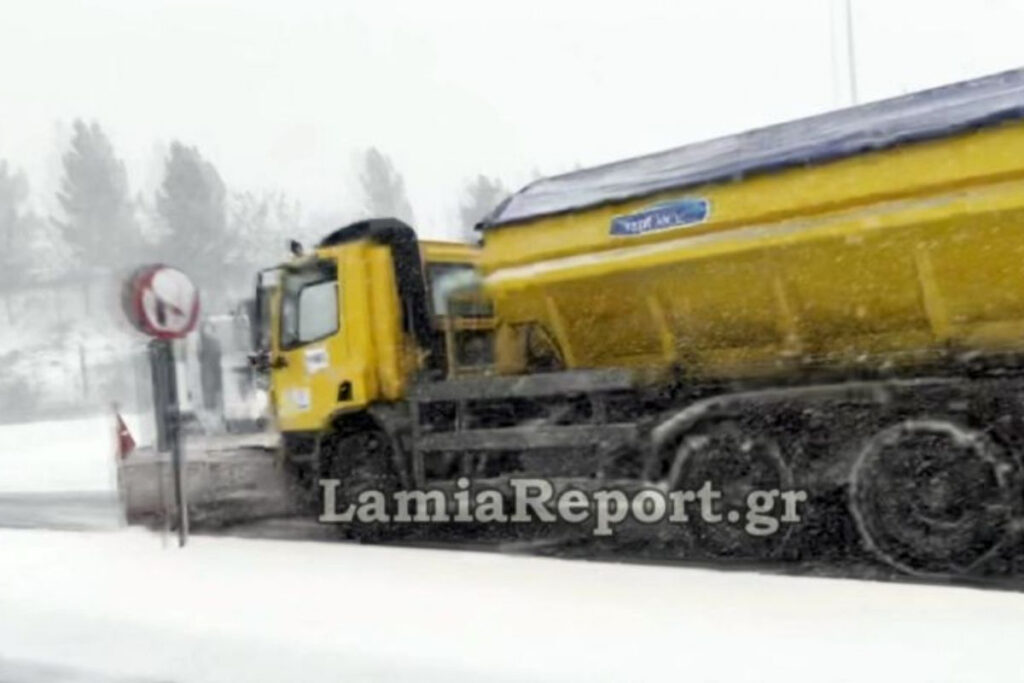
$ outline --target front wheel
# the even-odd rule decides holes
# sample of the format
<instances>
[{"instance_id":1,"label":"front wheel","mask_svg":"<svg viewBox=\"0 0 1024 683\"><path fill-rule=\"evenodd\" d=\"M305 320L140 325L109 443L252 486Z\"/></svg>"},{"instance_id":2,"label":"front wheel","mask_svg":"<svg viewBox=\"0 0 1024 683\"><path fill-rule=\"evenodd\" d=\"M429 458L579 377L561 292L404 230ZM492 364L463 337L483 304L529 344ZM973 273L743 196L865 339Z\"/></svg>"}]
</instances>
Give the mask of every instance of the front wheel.
<instances>
[{"instance_id":1,"label":"front wheel","mask_svg":"<svg viewBox=\"0 0 1024 683\"><path fill-rule=\"evenodd\" d=\"M388 517L393 514L393 494L401 485L392 465L392 447L387 435L378 429L368 429L333 435L325 438L322 444L319 470L321 480L336 480L340 482L334 493L333 510L329 510L331 501L325 498L326 490L323 481L318 482L321 521L328 521L329 513L342 514L353 505L357 513L351 521L337 522L343 535L360 540L380 540L391 534L392 526L389 521L378 519L377 508L363 503L377 495L365 492L376 492L383 501L383 514Z\"/></svg>"}]
</instances>

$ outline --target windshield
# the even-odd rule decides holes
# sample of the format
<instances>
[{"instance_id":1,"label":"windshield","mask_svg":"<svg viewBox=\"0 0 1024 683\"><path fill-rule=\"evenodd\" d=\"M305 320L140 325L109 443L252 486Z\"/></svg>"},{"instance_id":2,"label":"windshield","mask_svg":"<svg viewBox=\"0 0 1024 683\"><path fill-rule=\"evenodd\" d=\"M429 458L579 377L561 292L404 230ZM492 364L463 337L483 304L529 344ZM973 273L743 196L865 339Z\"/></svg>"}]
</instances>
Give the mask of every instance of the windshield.
<instances>
[{"instance_id":1,"label":"windshield","mask_svg":"<svg viewBox=\"0 0 1024 683\"><path fill-rule=\"evenodd\" d=\"M337 331L339 323L337 273L333 262L322 261L298 270L285 271L281 288L280 346L284 349L292 348L324 338Z\"/></svg>"}]
</instances>

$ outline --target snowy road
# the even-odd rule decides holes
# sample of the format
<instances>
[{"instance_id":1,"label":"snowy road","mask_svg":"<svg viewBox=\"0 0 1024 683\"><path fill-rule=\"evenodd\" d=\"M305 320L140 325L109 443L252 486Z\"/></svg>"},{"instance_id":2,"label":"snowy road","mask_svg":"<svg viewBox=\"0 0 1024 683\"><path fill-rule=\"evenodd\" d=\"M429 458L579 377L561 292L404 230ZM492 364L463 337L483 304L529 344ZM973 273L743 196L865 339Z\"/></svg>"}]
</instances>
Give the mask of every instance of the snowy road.
<instances>
[{"instance_id":1,"label":"snowy road","mask_svg":"<svg viewBox=\"0 0 1024 683\"><path fill-rule=\"evenodd\" d=\"M938 681L1019 679L1023 668L1017 653L1024 638L1024 595L993 591L584 562L492 554L369 546L198 537L184 550L162 547L158 536L135 529L105 532L0 530L0 680L7 660L13 673L60 670L89 673L85 678L176 681L501 680L647 680L667 677L720 681L908 679Z\"/></svg>"},{"instance_id":2,"label":"snowy road","mask_svg":"<svg viewBox=\"0 0 1024 683\"><path fill-rule=\"evenodd\" d=\"M115 492L99 491L67 492L0 493L0 527L68 529L100 529L117 527L123 524L123 515Z\"/></svg>"},{"instance_id":3,"label":"snowy road","mask_svg":"<svg viewBox=\"0 0 1024 683\"><path fill-rule=\"evenodd\" d=\"M113 415L101 414L96 416L58 421L0 425L0 527L78 529L104 529L118 526L124 522L123 501L118 498ZM263 456L238 471L234 479L222 476L218 479L224 490L211 490L201 485L205 477L194 476L191 482L191 501L202 502L202 496L231 501L235 507L257 504L267 498L282 497L272 484L282 485L274 478L263 477L267 481L245 477L254 469L275 471L266 452L274 443L274 436L266 434L226 435L212 436L188 435L184 441L191 470L201 470L204 462L225 461L225 453L241 455L246 448L255 449ZM132 491L150 507L163 507L158 492L160 478L149 444L152 430L149 416L125 414L124 418L139 447L125 462L121 477L135 473ZM165 470L163 486L169 487L170 473Z\"/></svg>"},{"instance_id":4,"label":"snowy road","mask_svg":"<svg viewBox=\"0 0 1024 683\"><path fill-rule=\"evenodd\" d=\"M86 528L90 531L0 528L0 681L6 683L163 681L512 680L646 680L668 676L694 680L862 680L904 677L941 681L1019 678L1023 668L1014 654L1024 638L1024 593L575 561L457 551L222 537L194 537L186 550L163 546L159 534L118 526L109 419L4 426L0 431L0 527ZM310 531L279 520L252 526L251 534L294 538Z\"/></svg>"}]
</instances>

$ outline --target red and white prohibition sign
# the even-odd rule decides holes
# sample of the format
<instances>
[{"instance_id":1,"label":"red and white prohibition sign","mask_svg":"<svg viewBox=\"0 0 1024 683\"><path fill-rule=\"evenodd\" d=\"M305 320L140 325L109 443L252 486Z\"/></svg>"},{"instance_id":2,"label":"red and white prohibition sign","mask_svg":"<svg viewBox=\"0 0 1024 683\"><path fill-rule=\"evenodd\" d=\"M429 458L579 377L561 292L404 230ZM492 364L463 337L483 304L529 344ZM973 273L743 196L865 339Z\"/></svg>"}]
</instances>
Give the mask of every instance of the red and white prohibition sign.
<instances>
[{"instance_id":1,"label":"red and white prohibition sign","mask_svg":"<svg viewBox=\"0 0 1024 683\"><path fill-rule=\"evenodd\" d=\"M183 337L194 329L199 315L199 292L187 275L172 267L158 264L140 267L127 282L123 295L123 305L130 321L139 330L151 336L161 339L173 339Z\"/></svg>"}]
</instances>

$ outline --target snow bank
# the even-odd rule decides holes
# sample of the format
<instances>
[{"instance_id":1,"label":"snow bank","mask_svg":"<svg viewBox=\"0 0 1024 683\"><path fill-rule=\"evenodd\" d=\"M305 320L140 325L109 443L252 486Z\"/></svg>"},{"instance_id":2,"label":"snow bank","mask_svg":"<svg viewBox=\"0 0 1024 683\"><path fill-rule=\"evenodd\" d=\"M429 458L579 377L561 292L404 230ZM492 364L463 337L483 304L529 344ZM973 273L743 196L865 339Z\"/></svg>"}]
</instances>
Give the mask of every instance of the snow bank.
<instances>
[{"instance_id":1,"label":"snow bank","mask_svg":"<svg viewBox=\"0 0 1024 683\"><path fill-rule=\"evenodd\" d=\"M9 492L80 491L107 491L116 489L114 453L114 426L112 416L99 416L69 420L0 425L0 491Z\"/></svg>"},{"instance_id":2,"label":"snow bank","mask_svg":"<svg viewBox=\"0 0 1024 683\"><path fill-rule=\"evenodd\" d=\"M114 421L112 413L90 417L56 421L31 422L15 424L0 424L0 492L116 491ZM125 414L124 419L133 436L140 446L151 441L150 416Z\"/></svg>"},{"instance_id":3,"label":"snow bank","mask_svg":"<svg viewBox=\"0 0 1024 683\"><path fill-rule=\"evenodd\" d=\"M1016 653L1024 637L1024 595L963 589L581 562L460 552L200 537L185 549L162 548L158 537L138 530L82 533L0 530L0 640L5 658L121 676L180 681L499 680L647 680L655 677L707 681L837 680L999 680L1017 677L1020 665Z\"/></svg>"}]
</instances>

